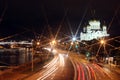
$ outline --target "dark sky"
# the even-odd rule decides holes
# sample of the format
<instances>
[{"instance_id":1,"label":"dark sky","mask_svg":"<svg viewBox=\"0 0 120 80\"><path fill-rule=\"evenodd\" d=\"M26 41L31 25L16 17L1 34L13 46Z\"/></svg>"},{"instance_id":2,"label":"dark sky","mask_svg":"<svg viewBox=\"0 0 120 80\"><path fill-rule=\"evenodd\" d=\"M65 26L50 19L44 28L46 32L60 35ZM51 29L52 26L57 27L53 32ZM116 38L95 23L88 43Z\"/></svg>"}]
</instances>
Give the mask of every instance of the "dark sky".
<instances>
[{"instance_id":1,"label":"dark sky","mask_svg":"<svg viewBox=\"0 0 120 80\"><path fill-rule=\"evenodd\" d=\"M26 30L33 30L39 33L43 33L43 29L49 29L46 27L45 26L49 24L53 31L55 31L58 29L58 25L62 24L62 31L65 27L66 30L69 30L66 28L69 28L67 24L70 23L71 26L73 30L77 28L81 20L82 20L82 24L80 25L88 24L88 21L92 19L98 19L103 23L101 24L106 24L107 26L111 23L109 33L113 36L119 36L120 34L120 5L120 0L0 0L0 22L1 20L0 29L0 38L3 37L14 34L22 32ZM114 15L114 19L113 17ZM83 17L83 21L82 19ZM113 21L111 20L113 19ZM110 22L112 21L112 23Z\"/></svg>"}]
</instances>

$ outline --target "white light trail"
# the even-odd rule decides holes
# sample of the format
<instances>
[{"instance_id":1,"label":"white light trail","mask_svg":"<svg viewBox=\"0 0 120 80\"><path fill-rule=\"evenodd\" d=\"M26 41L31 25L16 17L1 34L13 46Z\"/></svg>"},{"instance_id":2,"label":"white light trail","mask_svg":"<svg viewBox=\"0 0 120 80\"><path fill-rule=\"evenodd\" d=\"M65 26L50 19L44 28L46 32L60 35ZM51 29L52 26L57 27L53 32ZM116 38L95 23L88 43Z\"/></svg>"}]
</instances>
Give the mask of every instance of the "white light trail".
<instances>
[{"instance_id":1,"label":"white light trail","mask_svg":"<svg viewBox=\"0 0 120 80\"><path fill-rule=\"evenodd\" d=\"M61 67L64 67L64 58L62 54L59 54L60 64Z\"/></svg>"},{"instance_id":2,"label":"white light trail","mask_svg":"<svg viewBox=\"0 0 120 80\"><path fill-rule=\"evenodd\" d=\"M52 74L58 69L57 65L54 65L53 67L48 70L48 71L43 74L44 75L40 77L36 80L43 80L50 76Z\"/></svg>"},{"instance_id":3,"label":"white light trail","mask_svg":"<svg viewBox=\"0 0 120 80\"><path fill-rule=\"evenodd\" d=\"M54 65L55 65L56 61L57 63L58 57L55 57L51 62L44 66L42 67L44 68L48 68Z\"/></svg>"},{"instance_id":4,"label":"white light trail","mask_svg":"<svg viewBox=\"0 0 120 80\"><path fill-rule=\"evenodd\" d=\"M52 61L43 67L44 68L48 68L39 74L43 76L41 76L36 80L44 80L45 79L55 72L58 68L57 64L58 66L58 57L55 57Z\"/></svg>"},{"instance_id":5,"label":"white light trail","mask_svg":"<svg viewBox=\"0 0 120 80\"><path fill-rule=\"evenodd\" d=\"M54 58L51 62L44 66L42 67L46 69L45 70L39 73L40 77L39 76L37 80L44 80L54 73L60 68L58 67L64 67L65 64L64 59L64 55L62 54L60 54Z\"/></svg>"}]
</instances>

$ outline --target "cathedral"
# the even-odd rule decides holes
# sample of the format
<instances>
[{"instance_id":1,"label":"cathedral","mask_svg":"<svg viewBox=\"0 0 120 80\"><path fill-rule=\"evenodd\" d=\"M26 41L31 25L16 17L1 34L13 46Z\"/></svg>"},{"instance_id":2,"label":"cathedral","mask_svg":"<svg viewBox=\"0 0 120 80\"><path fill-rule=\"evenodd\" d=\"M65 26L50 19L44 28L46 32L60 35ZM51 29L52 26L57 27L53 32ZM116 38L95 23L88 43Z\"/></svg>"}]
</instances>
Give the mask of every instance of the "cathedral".
<instances>
[{"instance_id":1,"label":"cathedral","mask_svg":"<svg viewBox=\"0 0 120 80\"><path fill-rule=\"evenodd\" d=\"M84 40L88 41L94 39L99 39L100 38L109 36L109 34L107 32L107 27L105 26L101 26L100 21L93 20L89 21L89 25L86 25L88 26L83 28L83 32L80 33L80 39L81 41Z\"/></svg>"}]
</instances>

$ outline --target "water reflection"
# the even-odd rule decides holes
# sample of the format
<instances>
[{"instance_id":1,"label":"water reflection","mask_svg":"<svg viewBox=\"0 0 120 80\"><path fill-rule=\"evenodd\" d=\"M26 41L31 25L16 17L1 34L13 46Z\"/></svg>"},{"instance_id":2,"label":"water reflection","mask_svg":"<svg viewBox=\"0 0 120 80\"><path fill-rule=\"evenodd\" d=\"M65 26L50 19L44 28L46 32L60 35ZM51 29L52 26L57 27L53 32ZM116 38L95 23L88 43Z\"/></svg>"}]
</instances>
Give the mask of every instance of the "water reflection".
<instances>
[{"instance_id":1,"label":"water reflection","mask_svg":"<svg viewBox=\"0 0 120 80\"><path fill-rule=\"evenodd\" d=\"M31 50L27 48L17 48L15 49L0 49L0 66L13 66L18 65L31 61L31 55L32 57Z\"/></svg>"}]
</instances>

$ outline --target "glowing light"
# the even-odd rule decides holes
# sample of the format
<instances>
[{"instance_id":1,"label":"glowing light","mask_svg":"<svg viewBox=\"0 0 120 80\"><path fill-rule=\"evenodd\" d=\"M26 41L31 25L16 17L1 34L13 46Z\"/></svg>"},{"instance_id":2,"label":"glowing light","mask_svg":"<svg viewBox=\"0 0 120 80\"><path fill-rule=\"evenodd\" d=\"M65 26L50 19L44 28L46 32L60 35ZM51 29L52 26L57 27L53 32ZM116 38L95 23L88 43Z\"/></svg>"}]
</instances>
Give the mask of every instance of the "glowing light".
<instances>
[{"instance_id":1,"label":"glowing light","mask_svg":"<svg viewBox=\"0 0 120 80\"><path fill-rule=\"evenodd\" d=\"M56 43L56 41L54 40L50 42L50 45L55 45Z\"/></svg>"},{"instance_id":2,"label":"glowing light","mask_svg":"<svg viewBox=\"0 0 120 80\"><path fill-rule=\"evenodd\" d=\"M100 42L101 44L105 44L105 40L101 40Z\"/></svg>"},{"instance_id":3,"label":"glowing light","mask_svg":"<svg viewBox=\"0 0 120 80\"><path fill-rule=\"evenodd\" d=\"M52 53L53 52L55 55L57 52L57 50L53 49Z\"/></svg>"},{"instance_id":4,"label":"glowing light","mask_svg":"<svg viewBox=\"0 0 120 80\"><path fill-rule=\"evenodd\" d=\"M60 62L60 66L63 67L64 65L64 58L62 54L59 54Z\"/></svg>"},{"instance_id":5,"label":"glowing light","mask_svg":"<svg viewBox=\"0 0 120 80\"><path fill-rule=\"evenodd\" d=\"M71 42L71 45L73 45L73 42Z\"/></svg>"},{"instance_id":6,"label":"glowing light","mask_svg":"<svg viewBox=\"0 0 120 80\"><path fill-rule=\"evenodd\" d=\"M43 68L44 68L46 69L38 74L41 75L40 78L39 76L37 80L44 80L57 71L59 67L64 67L65 62L64 61L64 55L63 54L59 54L59 56L56 56L50 63L46 64Z\"/></svg>"},{"instance_id":7,"label":"glowing light","mask_svg":"<svg viewBox=\"0 0 120 80\"><path fill-rule=\"evenodd\" d=\"M80 39L83 40L87 40L88 41L94 39L98 39L106 36L106 37L110 35L107 33L107 27L105 26L100 27L101 23L100 25L100 21L92 20L94 21L90 21L88 26L86 27L84 27L84 31L80 33Z\"/></svg>"},{"instance_id":8,"label":"glowing light","mask_svg":"<svg viewBox=\"0 0 120 80\"><path fill-rule=\"evenodd\" d=\"M49 51L51 51L51 48L43 48Z\"/></svg>"},{"instance_id":9,"label":"glowing light","mask_svg":"<svg viewBox=\"0 0 120 80\"><path fill-rule=\"evenodd\" d=\"M76 37L74 37L73 36L72 41L76 41Z\"/></svg>"},{"instance_id":10,"label":"glowing light","mask_svg":"<svg viewBox=\"0 0 120 80\"><path fill-rule=\"evenodd\" d=\"M39 75L43 75L36 80L44 80L52 74L58 69L58 68L57 64L58 66L57 62L58 64L57 60L58 62L58 57L55 57L51 62L44 66L45 69L46 67L46 70L41 72Z\"/></svg>"},{"instance_id":11,"label":"glowing light","mask_svg":"<svg viewBox=\"0 0 120 80\"><path fill-rule=\"evenodd\" d=\"M38 45L40 45L40 42L35 43Z\"/></svg>"},{"instance_id":12,"label":"glowing light","mask_svg":"<svg viewBox=\"0 0 120 80\"><path fill-rule=\"evenodd\" d=\"M53 40L52 43L55 44L56 42L57 41Z\"/></svg>"}]
</instances>

